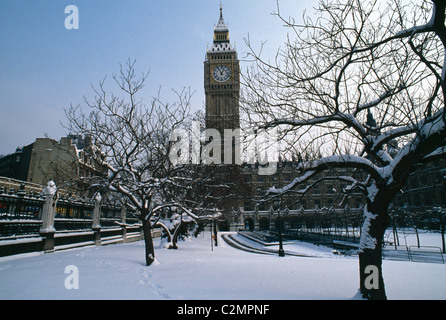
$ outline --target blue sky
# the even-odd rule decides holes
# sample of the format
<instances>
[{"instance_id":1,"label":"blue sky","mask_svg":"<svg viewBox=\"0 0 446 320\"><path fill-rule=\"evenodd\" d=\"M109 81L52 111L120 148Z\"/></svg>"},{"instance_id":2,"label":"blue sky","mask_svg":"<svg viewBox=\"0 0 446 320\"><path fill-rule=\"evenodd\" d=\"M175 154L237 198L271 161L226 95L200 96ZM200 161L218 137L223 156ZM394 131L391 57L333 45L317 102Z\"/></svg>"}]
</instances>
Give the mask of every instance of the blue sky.
<instances>
[{"instance_id":1,"label":"blue sky","mask_svg":"<svg viewBox=\"0 0 446 320\"><path fill-rule=\"evenodd\" d=\"M68 133L59 123L65 120L64 109L71 105L83 104L83 97L92 98L93 94L91 87L106 76L119 71L119 63L124 63L128 58L137 60L137 72L151 71L142 97L148 103L161 87L162 98L166 101L173 101L172 89L180 90L189 86L194 93L193 110L204 109L203 66L207 44L212 43L213 29L219 18L219 0L66 0L0 0L0 137L0 154L7 154L15 151L16 147L30 144L38 137L48 136L57 140ZM243 39L249 35L253 43L258 45L267 39L266 55L273 56L278 47L286 39L286 30L278 18L271 15L276 9L276 0L223 0L223 13L230 30L231 42L235 44L241 60L247 50ZM293 0L279 0L283 15L300 18L305 8L309 11L318 4L316 0L299 1ZM64 23L67 16L64 11L67 5L75 5L79 10L79 30L66 30ZM246 61L241 68L248 67Z\"/></svg>"}]
</instances>

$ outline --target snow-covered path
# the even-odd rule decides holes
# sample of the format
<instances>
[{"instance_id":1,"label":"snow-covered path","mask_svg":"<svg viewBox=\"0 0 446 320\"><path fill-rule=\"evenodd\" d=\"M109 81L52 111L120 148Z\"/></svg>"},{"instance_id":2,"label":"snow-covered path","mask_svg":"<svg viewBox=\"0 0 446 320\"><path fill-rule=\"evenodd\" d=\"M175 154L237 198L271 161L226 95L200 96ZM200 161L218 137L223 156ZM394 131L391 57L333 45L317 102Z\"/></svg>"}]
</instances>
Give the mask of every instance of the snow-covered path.
<instances>
[{"instance_id":1,"label":"snow-covered path","mask_svg":"<svg viewBox=\"0 0 446 320\"><path fill-rule=\"evenodd\" d=\"M326 252L319 258L293 257L289 256L281 258L277 256L253 254L235 249L226 244L220 239L219 246L212 249L208 232L204 235L179 243L179 250L168 250L158 246L156 251L157 259L156 264L149 267L144 266L144 242L97 247L89 247L46 254L29 254L20 256L0 258L0 299L174 299L201 300L205 299L240 300L337 299L355 299L358 286L358 260L354 258L336 256L326 257ZM446 265L408 262L384 261L383 267L388 299L446 299ZM79 289L66 289L65 280L75 274L65 272L65 268L71 264L77 267L79 278ZM160 246L159 239L155 243Z\"/></svg>"}]
</instances>

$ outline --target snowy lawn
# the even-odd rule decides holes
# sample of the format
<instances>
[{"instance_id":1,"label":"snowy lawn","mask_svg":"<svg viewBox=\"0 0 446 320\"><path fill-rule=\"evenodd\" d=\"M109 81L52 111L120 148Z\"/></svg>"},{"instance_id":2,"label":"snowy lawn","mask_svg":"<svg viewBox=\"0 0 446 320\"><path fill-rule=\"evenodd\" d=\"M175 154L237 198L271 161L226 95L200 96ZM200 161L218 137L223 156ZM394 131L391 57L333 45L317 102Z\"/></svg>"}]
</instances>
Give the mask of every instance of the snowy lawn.
<instances>
[{"instance_id":1,"label":"snowy lawn","mask_svg":"<svg viewBox=\"0 0 446 320\"><path fill-rule=\"evenodd\" d=\"M29 254L0 258L0 299L141 299L239 300L340 299L356 299L358 286L358 258L330 255L325 248L321 248L321 254L314 258L262 255L240 251L229 246L220 238L219 245L211 250L210 235L207 231L203 236L179 243L179 250L168 250L163 248L160 239L156 239L157 262L148 268L144 264L144 242L98 247L88 247L46 254ZM387 294L389 299L446 299L446 265L384 260L383 265ZM72 277L74 272L65 273L65 268L71 264L77 267L79 278L79 289L66 289L65 284L67 277ZM306 244L301 247L304 252L317 253L317 246L310 248ZM296 244L292 244L295 250L299 250Z\"/></svg>"}]
</instances>

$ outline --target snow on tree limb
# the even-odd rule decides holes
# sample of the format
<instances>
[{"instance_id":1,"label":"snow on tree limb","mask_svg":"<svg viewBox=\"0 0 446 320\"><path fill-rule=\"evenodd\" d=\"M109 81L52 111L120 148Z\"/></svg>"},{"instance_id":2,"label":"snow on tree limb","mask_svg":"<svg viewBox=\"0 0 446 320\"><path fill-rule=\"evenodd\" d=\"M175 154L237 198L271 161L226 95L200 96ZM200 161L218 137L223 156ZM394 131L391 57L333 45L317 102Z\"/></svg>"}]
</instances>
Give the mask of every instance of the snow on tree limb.
<instances>
[{"instance_id":1,"label":"snow on tree limb","mask_svg":"<svg viewBox=\"0 0 446 320\"><path fill-rule=\"evenodd\" d=\"M332 173L337 168L348 168L366 173L355 181L354 173L344 192L359 189L366 195L363 215L364 221L360 242L360 276L362 284L366 274L365 267L372 262L379 268L380 289L372 293L361 285L361 293L366 297L385 298L381 266L383 237L389 222L389 206L404 185L410 173L418 164L446 153L446 31L445 22L446 0L408 2L394 1L322 0L311 16L305 16L300 24L291 18L287 19L278 10L276 14L290 30L285 44L270 61L254 51L251 42L247 44L255 65L244 74L245 87L244 100L249 120L259 127L281 127L284 136L288 134L288 150L311 149L320 151L315 160L301 163L302 175L286 186L269 189L267 195L271 198L280 197L286 193L304 194L315 184L326 178L336 177ZM296 191L301 183L304 187Z\"/></svg>"}]
</instances>

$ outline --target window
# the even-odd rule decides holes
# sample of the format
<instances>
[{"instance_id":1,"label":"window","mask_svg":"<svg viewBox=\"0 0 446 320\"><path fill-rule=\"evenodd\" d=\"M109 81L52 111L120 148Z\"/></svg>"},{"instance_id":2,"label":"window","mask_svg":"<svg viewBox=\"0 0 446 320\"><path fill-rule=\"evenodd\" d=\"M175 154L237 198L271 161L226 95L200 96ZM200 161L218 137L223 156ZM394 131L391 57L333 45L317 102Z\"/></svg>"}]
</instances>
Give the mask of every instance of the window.
<instances>
[{"instance_id":1,"label":"window","mask_svg":"<svg viewBox=\"0 0 446 320\"><path fill-rule=\"evenodd\" d=\"M246 199L244 205L244 210L249 211L253 211L253 209L252 202L250 200Z\"/></svg>"}]
</instances>

